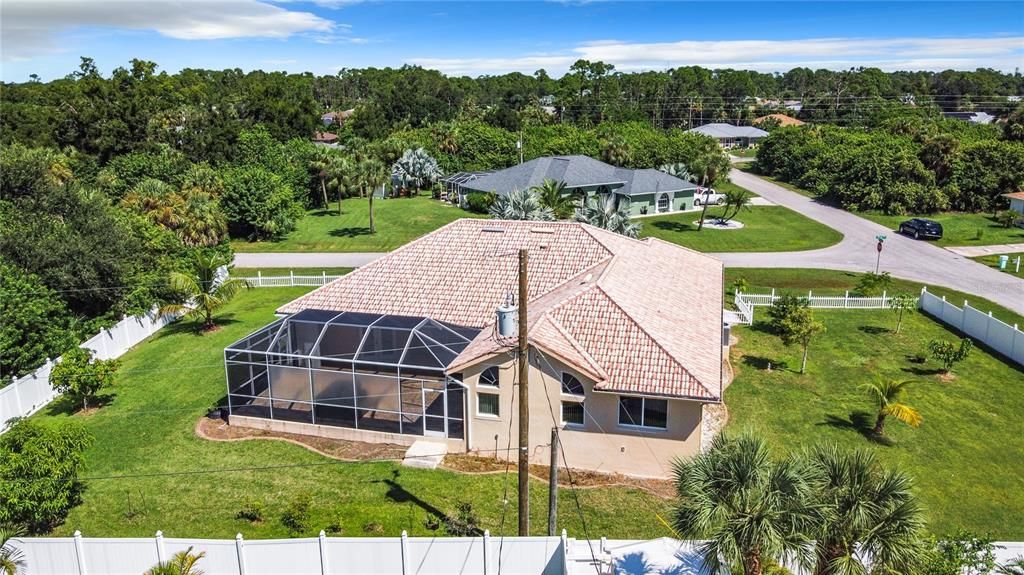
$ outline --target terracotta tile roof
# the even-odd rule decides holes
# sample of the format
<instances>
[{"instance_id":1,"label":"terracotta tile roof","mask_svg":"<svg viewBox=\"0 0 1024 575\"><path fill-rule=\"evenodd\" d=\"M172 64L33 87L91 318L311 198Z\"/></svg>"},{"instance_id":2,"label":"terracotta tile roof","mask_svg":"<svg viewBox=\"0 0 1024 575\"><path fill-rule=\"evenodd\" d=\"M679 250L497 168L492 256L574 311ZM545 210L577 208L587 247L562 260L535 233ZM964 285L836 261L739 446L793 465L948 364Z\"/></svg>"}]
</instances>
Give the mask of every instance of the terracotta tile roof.
<instances>
[{"instance_id":1,"label":"terracotta tile roof","mask_svg":"<svg viewBox=\"0 0 1024 575\"><path fill-rule=\"evenodd\" d=\"M1011 199L1015 199L1024 200L1024 191L1017 191L1019 192L1015 192L1003 194L1003 196Z\"/></svg>"},{"instance_id":2,"label":"terracotta tile roof","mask_svg":"<svg viewBox=\"0 0 1024 575\"><path fill-rule=\"evenodd\" d=\"M773 113L775 114L770 114L756 118L752 123L757 125L769 119L774 119L778 120L780 126L795 126L804 125L805 122L791 116L779 113Z\"/></svg>"},{"instance_id":3,"label":"terracotta tile roof","mask_svg":"<svg viewBox=\"0 0 1024 575\"><path fill-rule=\"evenodd\" d=\"M721 398L721 363L722 263L712 257L658 240L634 240L583 224L564 222L525 222L466 219L452 223L278 309L279 313L292 313L308 308L421 316L484 330L448 367L453 373L515 345L515 338L499 341L493 330L495 308L517 289L518 249L529 249L530 343L593 378L599 391L650 394L714 401Z\"/></svg>"}]
</instances>

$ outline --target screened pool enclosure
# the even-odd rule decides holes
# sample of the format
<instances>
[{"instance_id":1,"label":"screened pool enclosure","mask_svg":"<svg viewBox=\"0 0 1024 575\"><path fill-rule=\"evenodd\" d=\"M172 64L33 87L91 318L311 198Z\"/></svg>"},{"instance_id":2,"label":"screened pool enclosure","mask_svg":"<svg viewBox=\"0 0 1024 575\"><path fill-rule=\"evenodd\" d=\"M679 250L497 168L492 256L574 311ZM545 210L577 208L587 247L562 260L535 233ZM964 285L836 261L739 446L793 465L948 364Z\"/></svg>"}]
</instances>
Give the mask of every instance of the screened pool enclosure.
<instances>
[{"instance_id":1,"label":"screened pool enclosure","mask_svg":"<svg viewBox=\"0 0 1024 575\"><path fill-rule=\"evenodd\" d=\"M461 381L446 374L445 369L480 331L448 324L428 318L317 310L306 310L276 321L225 349L229 414L400 434L464 438L465 396Z\"/></svg>"}]
</instances>

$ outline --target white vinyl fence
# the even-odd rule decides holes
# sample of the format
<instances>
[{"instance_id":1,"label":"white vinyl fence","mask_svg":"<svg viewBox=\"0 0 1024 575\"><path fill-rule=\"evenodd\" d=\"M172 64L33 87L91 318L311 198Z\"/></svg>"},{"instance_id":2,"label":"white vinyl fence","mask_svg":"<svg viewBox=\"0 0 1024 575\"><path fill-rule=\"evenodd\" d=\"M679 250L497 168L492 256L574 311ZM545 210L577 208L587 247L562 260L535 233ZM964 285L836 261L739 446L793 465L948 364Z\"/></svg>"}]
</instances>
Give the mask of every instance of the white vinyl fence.
<instances>
[{"instance_id":1,"label":"white vinyl fence","mask_svg":"<svg viewBox=\"0 0 1024 575\"><path fill-rule=\"evenodd\" d=\"M815 296L812 291L808 291L807 296L800 296L807 301L810 308L837 309L888 309L892 298L885 291L881 296L869 297L851 296L848 290L844 295L822 296ZM781 297L773 288L770 293L756 294L737 292L734 296L734 303L747 324L753 324L754 307L768 307Z\"/></svg>"},{"instance_id":2,"label":"white vinyl fence","mask_svg":"<svg viewBox=\"0 0 1024 575\"><path fill-rule=\"evenodd\" d=\"M502 574L566 575L566 549L571 547L564 530L561 537L491 537L486 531L483 537L407 537L404 532L401 537L332 538L321 533L319 538L267 540L244 540L240 533L234 540L185 539L164 538L159 531L154 538L84 538L77 531L74 537L56 538L21 538L12 540L13 544L24 553L29 573L36 575L138 575L162 561L170 559L175 553L192 548L193 553L206 553L196 566L207 575L253 575L400 574L404 575L493 574Z\"/></svg>"},{"instance_id":3,"label":"white vinyl fence","mask_svg":"<svg viewBox=\"0 0 1024 575\"><path fill-rule=\"evenodd\" d=\"M10 385L0 389L0 434L7 430L9 419L17 417L26 417L36 412L59 395L49 384L50 372L56 361L50 360L33 372L19 379L14 379ZM83 343L80 347L91 349L97 358L110 359L119 357L131 348L175 319L157 314L155 309L146 315L125 318L112 327L104 330Z\"/></svg>"},{"instance_id":4,"label":"white vinyl fence","mask_svg":"<svg viewBox=\"0 0 1024 575\"><path fill-rule=\"evenodd\" d=\"M931 316L960 331L969 337L982 343L1020 365L1024 365L1024 334L1016 324L1012 326L992 316L991 312L985 313L972 307L964 300L962 308L946 301L945 297L938 297L923 289L919 299L919 308Z\"/></svg>"},{"instance_id":5,"label":"white vinyl fence","mask_svg":"<svg viewBox=\"0 0 1024 575\"><path fill-rule=\"evenodd\" d=\"M327 275L325 271L319 275L297 275L291 271L288 276L264 276L258 271L256 276L244 277L235 277L232 279L239 279L245 281L252 287L291 287L298 286L315 287L324 285L341 277L340 275Z\"/></svg>"}]
</instances>

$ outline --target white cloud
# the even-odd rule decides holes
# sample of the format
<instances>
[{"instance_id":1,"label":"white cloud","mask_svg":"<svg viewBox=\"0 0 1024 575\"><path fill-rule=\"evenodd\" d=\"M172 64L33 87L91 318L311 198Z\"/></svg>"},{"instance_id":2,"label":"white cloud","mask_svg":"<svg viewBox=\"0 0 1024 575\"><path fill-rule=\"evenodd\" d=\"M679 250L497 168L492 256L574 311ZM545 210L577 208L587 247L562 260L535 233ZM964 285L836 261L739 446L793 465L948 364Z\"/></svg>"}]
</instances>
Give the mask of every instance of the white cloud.
<instances>
[{"instance_id":1,"label":"white cloud","mask_svg":"<svg viewBox=\"0 0 1024 575\"><path fill-rule=\"evenodd\" d=\"M497 58L415 58L410 63L438 69L446 73L475 75L516 71L530 73L542 67L553 73L565 72L577 59L598 60L613 64L620 70L629 71L665 68L688 65L699 65L711 68L732 68L765 71L784 71L797 66L838 69L860 66L874 66L887 70L927 69L971 69L982 67L1011 70L1024 64L1024 36L989 38L907 38L885 39L859 38L818 38L795 40L682 41L659 43L635 43L613 40L597 40L584 43L564 52Z\"/></svg>"},{"instance_id":2,"label":"white cloud","mask_svg":"<svg viewBox=\"0 0 1024 575\"><path fill-rule=\"evenodd\" d=\"M2 0L2 51L4 60L23 60L62 49L56 37L62 33L79 28L92 27L134 30L152 30L171 38L186 40L207 40L233 38L285 38L302 33L329 33L342 26L309 12L290 10L258 0L186 0L182 1L164 0L133 1L129 0L102 0L91 2L68 0Z\"/></svg>"}]
</instances>

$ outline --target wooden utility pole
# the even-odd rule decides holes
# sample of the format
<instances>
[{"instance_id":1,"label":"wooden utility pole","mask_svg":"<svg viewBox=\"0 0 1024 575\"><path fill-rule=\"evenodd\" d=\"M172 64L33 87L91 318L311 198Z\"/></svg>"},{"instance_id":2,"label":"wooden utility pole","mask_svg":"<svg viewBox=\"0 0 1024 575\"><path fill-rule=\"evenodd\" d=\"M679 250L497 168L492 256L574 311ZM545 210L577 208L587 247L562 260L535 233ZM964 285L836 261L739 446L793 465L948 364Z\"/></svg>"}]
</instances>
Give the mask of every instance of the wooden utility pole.
<instances>
[{"instance_id":1,"label":"wooden utility pole","mask_svg":"<svg viewBox=\"0 0 1024 575\"><path fill-rule=\"evenodd\" d=\"M548 537L556 536L557 510L558 468L559 442L559 431L558 427L553 427L551 433L551 445L550 464L549 487L548 516Z\"/></svg>"},{"instance_id":2,"label":"wooden utility pole","mask_svg":"<svg viewBox=\"0 0 1024 575\"><path fill-rule=\"evenodd\" d=\"M527 249L519 249L518 344L518 368L519 402L518 419L519 441L518 466L518 535L529 536L529 403L529 380L527 304L528 300L528 278L527 274L528 254Z\"/></svg>"}]
</instances>

